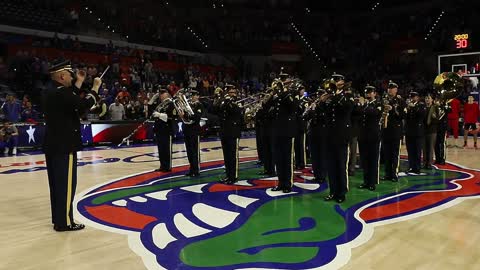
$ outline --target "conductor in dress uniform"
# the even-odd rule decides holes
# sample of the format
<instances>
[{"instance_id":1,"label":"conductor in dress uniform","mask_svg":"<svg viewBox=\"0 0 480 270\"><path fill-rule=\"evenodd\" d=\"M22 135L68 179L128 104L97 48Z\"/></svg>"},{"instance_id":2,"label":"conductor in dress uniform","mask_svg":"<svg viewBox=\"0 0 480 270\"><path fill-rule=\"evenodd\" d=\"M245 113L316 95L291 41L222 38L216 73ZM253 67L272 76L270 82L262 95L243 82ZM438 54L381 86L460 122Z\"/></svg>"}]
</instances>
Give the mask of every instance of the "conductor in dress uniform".
<instances>
[{"instance_id":1,"label":"conductor in dress uniform","mask_svg":"<svg viewBox=\"0 0 480 270\"><path fill-rule=\"evenodd\" d=\"M226 177L221 180L222 183L229 184L233 184L238 181L239 159L239 143L241 134L241 130L243 122L243 111L237 102L237 91L233 85L228 84L226 85L227 91L227 96L224 98L216 102L217 109L220 119L220 136L224 158L226 173Z\"/></svg>"},{"instance_id":2,"label":"conductor in dress uniform","mask_svg":"<svg viewBox=\"0 0 480 270\"><path fill-rule=\"evenodd\" d=\"M55 65L50 68L51 81L43 94L42 99L45 114L46 130L43 148L45 153L50 191L52 222L56 231L74 231L82 229L86 226L74 222L73 215L73 204L77 181L77 153L82 147L80 123L80 116L89 110L98 100L98 90L101 84L101 78L95 78L91 90L81 89L87 73L82 70L74 71L68 62L63 62ZM80 89L87 93L84 98L80 98Z\"/></svg>"},{"instance_id":3,"label":"conductor in dress uniform","mask_svg":"<svg viewBox=\"0 0 480 270\"><path fill-rule=\"evenodd\" d=\"M408 155L409 167L408 173L420 174L421 165L422 165L421 159L421 155L422 149L425 133L425 123L424 123L426 112L426 108L424 103L420 102L420 98L418 92L410 92L410 99L411 99L406 108L406 142Z\"/></svg>"},{"instance_id":4,"label":"conductor in dress uniform","mask_svg":"<svg viewBox=\"0 0 480 270\"><path fill-rule=\"evenodd\" d=\"M365 95L366 99L361 106L357 107L355 111L359 113L360 117L359 122L360 126L359 133L359 146L360 158L363 170L363 183L358 188L374 191L379 183L380 148L381 130L381 120L383 113L383 106L376 98L377 93L375 87L367 85L365 89Z\"/></svg>"},{"instance_id":5,"label":"conductor in dress uniform","mask_svg":"<svg viewBox=\"0 0 480 270\"><path fill-rule=\"evenodd\" d=\"M151 98L149 104L153 104L156 98L161 100L154 110L152 116L155 120L153 131L156 139L160 165L159 169L156 169L157 172L172 172L172 142L175 131L175 120L178 115L170 95L166 89L160 89L158 93Z\"/></svg>"},{"instance_id":6,"label":"conductor in dress uniform","mask_svg":"<svg viewBox=\"0 0 480 270\"><path fill-rule=\"evenodd\" d=\"M201 127L200 126L200 121L202 116L204 112L204 107L199 101L199 92L192 89L191 93L191 97L190 106L194 114L190 116L185 114L184 112L179 112L179 115L183 122L183 130L186 149L190 167L189 173L186 174L186 176L194 177L198 177L200 174L200 151L199 144Z\"/></svg>"}]
</instances>

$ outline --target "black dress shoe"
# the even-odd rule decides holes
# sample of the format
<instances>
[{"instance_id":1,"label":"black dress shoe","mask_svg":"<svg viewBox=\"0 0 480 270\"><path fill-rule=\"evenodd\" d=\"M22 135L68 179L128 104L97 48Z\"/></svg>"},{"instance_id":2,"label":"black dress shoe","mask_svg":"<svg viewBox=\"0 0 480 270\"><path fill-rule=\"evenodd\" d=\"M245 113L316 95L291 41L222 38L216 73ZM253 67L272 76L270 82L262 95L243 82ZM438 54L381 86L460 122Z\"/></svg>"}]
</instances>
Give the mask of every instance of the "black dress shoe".
<instances>
[{"instance_id":1,"label":"black dress shoe","mask_svg":"<svg viewBox=\"0 0 480 270\"><path fill-rule=\"evenodd\" d=\"M370 187L369 185L368 190L373 191L377 190L376 189L376 186L374 185L371 186Z\"/></svg>"},{"instance_id":2,"label":"black dress shoe","mask_svg":"<svg viewBox=\"0 0 480 270\"><path fill-rule=\"evenodd\" d=\"M272 188L271 191L283 191L284 188L280 186L276 186Z\"/></svg>"},{"instance_id":3,"label":"black dress shoe","mask_svg":"<svg viewBox=\"0 0 480 270\"><path fill-rule=\"evenodd\" d=\"M321 184L325 183L325 180L323 179L315 178L311 180L316 183Z\"/></svg>"},{"instance_id":4,"label":"black dress shoe","mask_svg":"<svg viewBox=\"0 0 480 270\"><path fill-rule=\"evenodd\" d=\"M324 198L325 201L330 201L335 199L335 196L333 195L329 195L325 197Z\"/></svg>"},{"instance_id":5,"label":"black dress shoe","mask_svg":"<svg viewBox=\"0 0 480 270\"><path fill-rule=\"evenodd\" d=\"M343 203L346 199L346 197L344 196L337 198L336 201L338 203Z\"/></svg>"},{"instance_id":6,"label":"black dress shoe","mask_svg":"<svg viewBox=\"0 0 480 270\"><path fill-rule=\"evenodd\" d=\"M224 183L228 182L229 179L230 178L227 177L223 178L218 182L223 183L226 184Z\"/></svg>"},{"instance_id":7,"label":"black dress shoe","mask_svg":"<svg viewBox=\"0 0 480 270\"><path fill-rule=\"evenodd\" d=\"M58 232L71 231L76 231L84 229L86 227L82 224L75 224L74 222L74 224L67 226L60 226L54 225L54 230Z\"/></svg>"},{"instance_id":8,"label":"black dress shoe","mask_svg":"<svg viewBox=\"0 0 480 270\"><path fill-rule=\"evenodd\" d=\"M193 174L194 173L190 172L186 174L185 175L185 176L190 177L194 176L193 175Z\"/></svg>"},{"instance_id":9,"label":"black dress shoe","mask_svg":"<svg viewBox=\"0 0 480 270\"><path fill-rule=\"evenodd\" d=\"M437 161L436 160L435 165L445 165L446 164L445 161Z\"/></svg>"},{"instance_id":10,"label":"black dress shoe","mask_svg":"<svg viewBox=\"0 0 480 270\"><path fill-rule=\"evenodd\" d=\"M292 192L292 187L285 187L282 189L283 193L288 193Z\"/></svg>"},{"instance_id":11,"label":"black dress shoe","mask_svg":"<svg viewBox=\"0 0 480 270\"><path fill-rule=\"evenodd\" d=\"M363 189L367 189L369 186L366 184L362 184L358 186L358 188Z\"/></svg>"},{"instance_id":12,"label":"black dress shoe","mask_svg":"<svg viewBox=\"0 0 480 270\"><path fill-rule=\"evenodd\" d=\"M237 181L238 183L238 178L234 179L230 179L225 182L225 184L230 185L232 185L236 183Z\"/></svg>"}]
</instances>

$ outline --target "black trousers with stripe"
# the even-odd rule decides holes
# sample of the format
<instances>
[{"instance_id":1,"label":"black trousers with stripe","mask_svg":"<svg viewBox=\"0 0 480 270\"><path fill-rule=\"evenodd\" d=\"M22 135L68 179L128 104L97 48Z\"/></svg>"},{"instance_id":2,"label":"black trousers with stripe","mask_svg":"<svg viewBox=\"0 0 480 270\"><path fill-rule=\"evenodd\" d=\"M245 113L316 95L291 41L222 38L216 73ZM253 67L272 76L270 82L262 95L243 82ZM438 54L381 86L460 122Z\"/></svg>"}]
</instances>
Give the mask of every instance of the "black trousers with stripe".
<instances>
[{"instance_id":1,"label":"black trousers with stripe","mask_svg":"<svg viewBox=\"0 0 480 270\"><path fill-rule=\"evenodd\" d=\"M52 220L52 224L63 227L71 225L74 223L73 216L73 203L77 182L77 153L74 152L69 154L46 154L47 171L49 183Z\"/></svg>"},{"instance_id":2,"label":"black trousers with stripe","mask_svg":"<svg viewBox=\"0 0 480 270\"><path fill-rule=\"evenodd\" d=\"M185 134L184 141L185 139L185 145L187 153L188 160L190 165L190 173L195 173L195 174L200 172L200 158L199 139L199 135L189 134Z\"/></svg>"},{"instance_id":3,"label":"black trousers with stripe","mask_svg":"<svg viewBox=\"0 0 480 270\"><path fill-rule=\"evenodd\" d=\"M265 158L263 157L265 156L264 151L264 140L263 142L264 136L264 128L260 125L262 124L259 124L255 126L256 132L256 144L258 157L259 161L263 163Z\"/></svg>"},{"instance_id":4,"label":"black trousers with stripe","mask_svg":"<svg viewBox=\"0 0 480 270\"><path fill-rule=\"evenodd\" d=\"M263 160L264 168L267 173L271 175L275 175L275 163L273 153L273 142L274 144L273 138L270 134L270 130L264 130L262 138L263 144Z\"/></svg>"},{"instance_id":5,"label":"black trousers with stripe","mask_svg":"<svg viewBox=\"0 0 480 270\"><path fill-rule=\"evenodd\" d=\"M424 137L420 136L406 136L406 143L408 155L409 167L414 171L420 171L422 163L421 162L421 154L423 146Z\"/></svg>"},{"instance_id":6,"label":"black trousers with stripe","mask_svg":"<svg viewBox=\"0 0 480 270\"><path fill-rule=\"evenodd\" d=\"M306 162L306 136L305 132L300 132L295 138L295 166L298 168L305 168Z\"/></svg>"},{"instance_id":7,"label":"black trousers with stripe","mask_svg":"<svg viewBox=\"0 0 480 270\"><path fill-rule=\"evenodd\" d=\"M401 138L384 138L382 141L382 148L384 159L384 175L387 180L390 180L394 178L398 178L399 167L399 163Z\"/></svg>"},{"instance_id":8,"label":"black trousers with stripe","mask_svg":"<svg viewBox=\"0 0 480 270\"><path fill-rule=\"evenodd\" d=\"M444 163L446 160L446 147L445 143L446 139L446 129L439 129L437 132L437 136L435 146L435 159L436 163Z\"/></svg>"},{"instance_id":9,"label":"black trousers with stripe","mask_svg":"<svg viewBox=\"0 0 480 270\"><path fill-rule=\"evenodd\" d=\"M238 153L239 141L240 140L238 137L228 136L224 136L220 136L225 166L226 171L226 175L229 180L235 180L238 178L239 160L239 151Z\"/></svg>"},{"instance_id":10,"label":"black trousers with stripe","mask_svg":"<svg viewBox=\"0 0 480 270\"><path fill-rule=\"evenodd\" d=\"M365 185L372 186L376 186L379 182L379 174L380 152L380 140L359 140L359 146L360 158L362 166L363 172L363 181Z\"/></svg>"},{"instance_id":11,"label":"black trousers with stripe","mask_svg":"<svg viewBox=\"0 0 480 270\"><path fill-rule=\"evenodd\" d=\"M168 134L161 134L157 133L156 136L158 152L160 164L160 168L163 169L171 170L172 168L172 135Z\"/></svg>"},{"instance_id":12,"label":"black trousers with stripe","mask_svg":"<svg viewBox=\"0 0 480 270\"><path fill-rule=\"evenodd\" d=\"M327 138L325 134L320 134L315 133L310 135L310 143L312 166L314 176L317 181L325 181L327 177L328 166L327 159L328 161L327 146Z\"/></svg>"},{"instance_id":13,"label":"black trousers with stripe","mask_svg":"<svg viewBox=\"0 0 480 270\"><path fill-rule=\"evenodd\" d=\"M328 151L328 174L329 182L330 194L338 198L344 197L348 191L348 174L347 172L348 168L349 146L349 142L343 143L328 143L327 147Z\"/></svg>"},{"instance_id":14,"label":"black trousers with stripe","mask_svg":"<svg viewBox=\"0 0 480 270\"><path fill-rule=\"evenodd\" d=\"M293 187L293 177L294 169L293 171L294 153L294 138L290 137L280 136L273 136L273 157L278 177L280 187Z\"/></svg>"}]
</instances>

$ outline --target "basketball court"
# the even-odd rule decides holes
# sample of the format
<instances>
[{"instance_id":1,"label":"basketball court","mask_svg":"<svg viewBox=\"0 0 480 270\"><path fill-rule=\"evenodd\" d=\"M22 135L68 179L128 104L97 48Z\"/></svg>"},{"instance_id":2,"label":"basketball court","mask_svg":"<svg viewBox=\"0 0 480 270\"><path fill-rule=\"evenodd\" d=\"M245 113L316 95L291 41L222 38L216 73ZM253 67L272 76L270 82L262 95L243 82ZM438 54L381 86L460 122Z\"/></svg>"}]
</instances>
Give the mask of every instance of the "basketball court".
<instances>
[{"instance_id":1,"label":"basketball court","mask_svg":"<svg viewBox=\"0 0 480 270\"><path fill-rule=\"evenodd\" d=\"M422 175L403 175L398 183L382 182L375 192L357 189L362 172L351 178L347 201L341 205L322 201L329 187L310 182L311 173L308 169L296 173L293 193L286 194L268 191L275 183L275 178L263 178L257 175L261 168L256 164L255 138L240 141L240 182L233 186L216 183L222 175L223 157L219 141L201 142L202 175L199 179L183 177L188 168L184 144L174 144L174 171L166 174L153 172L159 165L155 146L126 147L114 149L98 148L79 153L77 194L75 219L88 225L82 232L58 233L53 230L50 220L48 183L44 155L36 153L0 158L0 187L3 192L1 199L0 239L3 244L0 256L0 269L71 269L342 269L477 269L480 265L480 252L477 246L480 241L480 172L476 170L480 161L480 155L473 149L448 148L448 164L430 171L422 171Z\"/></svg>"}]
</instances>

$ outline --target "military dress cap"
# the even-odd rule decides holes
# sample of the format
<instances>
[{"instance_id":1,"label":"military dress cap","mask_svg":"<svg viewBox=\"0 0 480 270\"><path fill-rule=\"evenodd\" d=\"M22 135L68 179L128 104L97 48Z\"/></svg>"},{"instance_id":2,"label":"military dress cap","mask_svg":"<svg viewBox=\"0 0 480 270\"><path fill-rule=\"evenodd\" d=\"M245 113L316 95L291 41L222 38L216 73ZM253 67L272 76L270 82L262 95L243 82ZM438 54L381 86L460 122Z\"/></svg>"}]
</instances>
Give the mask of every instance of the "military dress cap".
<instances>
[{"instance_id":1,"label":"military dress cap","mask_svg":"<svg viewBox=\"0 0 480 270\"><path fill-rule=\"evenodd\" d=\"M332 79L337 82L337 81L344 80L345 80L345 76L342 76L344 75L334 73L332 76Z\"/></svg>"},{"instance_id":2,"label":"military dress cap","mask_svg":"<svg viewBox=\"0 0 480 270\"><path fill-rule=\"evenodd\" d=\"M282 77L287 77L290 75L288 74L285 72L284 71L284 67L281 67L280 70L279 76Z\"/></svg>"},{"instance_id":3,"label":"military dress cap","mask_svg":"<svg viewBox=\"0 0 480 270\"><path fill-rule=\"evenodd\" d=\"M195 90L190 90L190 93L192 96L199 95L199 92Z\"/></svg>"},{"instance_id":4,"label":"military dress cap","mask_svg":"<svg viewBox=\"0 0 480 270\"><path fill-rule=\"evenodd\" d=\"M364 90L365 94L373 92L376 92L376 88L373 86L367 84L367 85Z\"/></svg>"},{"instance_id":5,"label":"military dress cap","mask_svg":"<svg viewBox=\"0 0 480 270\"><path fill-rule=\"evenodd\" d=\"M51 74L54 73L66 70L67 71L73 72L73 69L71 65L70 61L66 60L68 61L59 61L53 62L50 68L49 67L49 71Z\"/></svg>"},{"instance_id":6,"label":"military dress cap","mask_svg":"<svg viewBox=\"0 0 480 270\"><path fill-rule=\"evenodd\" d=\"M390 89L394 88L398 88L398 84L396 83L391 80L390 80L388 84L388 88Z\"/></svg>"},{"instance_id":7,"label":"military dress cap","mask_svg":"<svg viewBox=\"0 0 480 270\"><path fill-rule=\"evenodd\" d=\"M232 84L227 83L225 86L225 88L227 91L230 90L235 90L236 88L236 86Z\"/></svg>"},{"instance_id":8,"label":"military dress cap","mask_svg":"<svg viewBox=\"0 0 480 270\"><path fill-rule=\"evenodd\" d=\"M419 95L419 93L417 92L414 91L410 92L409 96L412 97L420 96Z\"/></svg>"}]
</instances>

